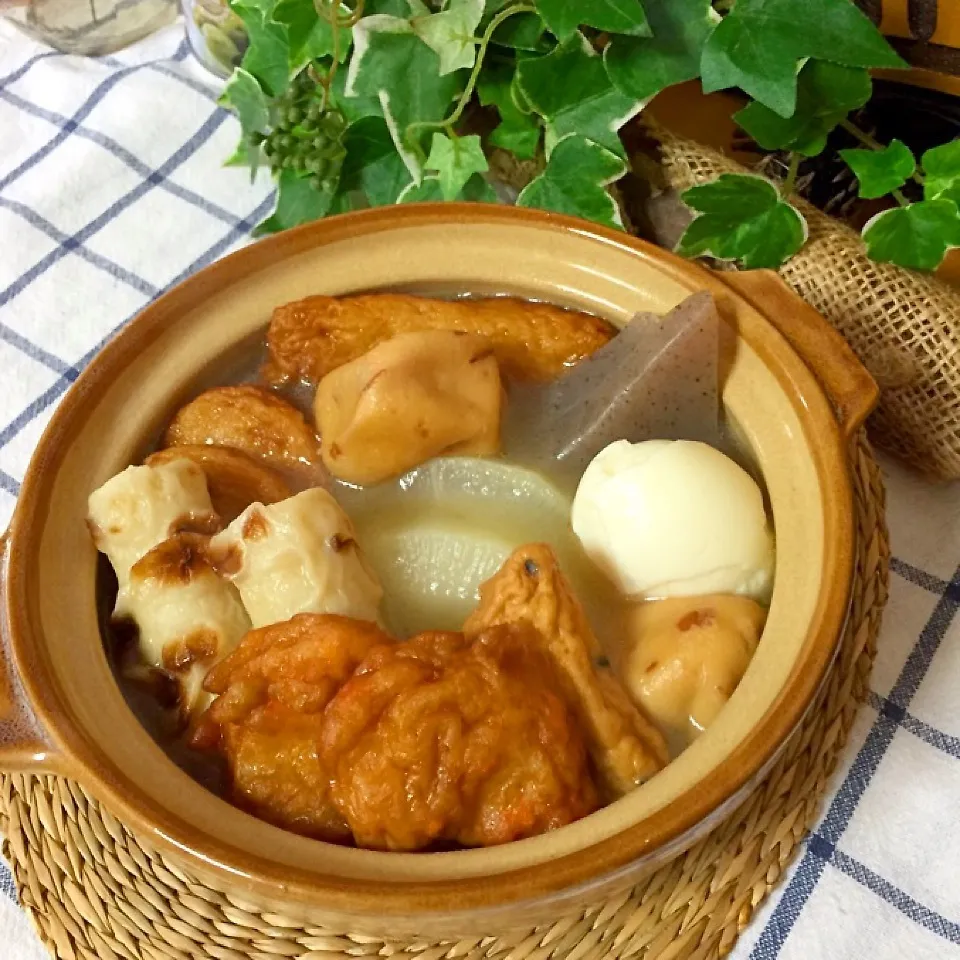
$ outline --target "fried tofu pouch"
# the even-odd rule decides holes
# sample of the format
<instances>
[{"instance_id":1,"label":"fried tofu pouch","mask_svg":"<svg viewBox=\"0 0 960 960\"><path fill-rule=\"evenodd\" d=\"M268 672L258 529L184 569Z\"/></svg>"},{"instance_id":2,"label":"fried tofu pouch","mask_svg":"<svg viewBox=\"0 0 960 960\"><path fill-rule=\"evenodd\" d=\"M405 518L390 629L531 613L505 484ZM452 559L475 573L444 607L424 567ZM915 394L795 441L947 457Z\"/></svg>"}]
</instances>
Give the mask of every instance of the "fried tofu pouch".
<instances>
[{"instance_id":1,"label":"fried tofu pouch","mask_svg":"<svg viewBox=\"0 0 960 960\"><path fill-rule=\"evenodd\" d=\"M625 685L636 703L664 730L681 745L688 745L713 722L740 682L756 650L766 616L762 607L749 597L731 595L706 595L653 600L635 605L629 612L626 632L630 645L624 668Z\"/></svg>"},{"instance_id":2,"label":"fried tofu pouch","mask_svg":"<svg viewBox=\"0 0 960 960\"><path fill-rule=\"evenodd\" d=\"M323 463L334 477L359 485L373 484L405 472L439 454L484 456L495 454L499 449L502 391L497 361L488 342L479 336L437 330L397 335L326 375L319 384L315 400L315 419L321 435Z\"/></svg>"},{"instance_id":3,"label":"fried tofu pouch","mask_svg":"<svg viewBox=\"0 0 960 960\"><path fill-rule=\"evenodd\" d=\"M194 736L195 745L220 748L228 762L236 802L273 823L321 839L346 841L351 835L361 847L412 851L442 840L481 846L503 843L559 827L592 811L598 804L582 736L558 689L551 661L525 634L530 626L497 627L470 640L458 633L426 633L399 644L370 623L336 616L307 614L250 633L236 651L207 676L207 690L218 695Z\"/></svg>"},{"instance_id":4,"label":"fried tofu pouch","mask_svg":"<svg viewBox=\"0 0 960 960\"><path fill-rule=\"evenodd\" d=\"M553 550L543 543L519 546L494 576L480 587L480 604L464 625L464 632L470 637L497 624L531 624L562 679L565 693L585 730L591 754L607 792L614 797L622 796L654 775L670 761L666 743L660 732L635 707L610 671L594 667L600 656L599 645L580 604L561 571Z\"/></svg>"},{"instance_id":5,"label":"fried tofu pouch","mask_svg":"<svg viewBox=\"0 0 960 960\"><path fill-rule=\"evenodd\" d=\"M316 384L332 371L366 353L376 345L399 334L430 330L454 331L482 336L491 344L503 375L525 381L548 381L599 348L615 335L616 329L604 320L546 304L505 297L469 300L438 300L402 294L385 293L343 297L313 296L275 309L267 335L270 356L262 374L274 386L297 380Z\"/></svg>"}]
</instances>

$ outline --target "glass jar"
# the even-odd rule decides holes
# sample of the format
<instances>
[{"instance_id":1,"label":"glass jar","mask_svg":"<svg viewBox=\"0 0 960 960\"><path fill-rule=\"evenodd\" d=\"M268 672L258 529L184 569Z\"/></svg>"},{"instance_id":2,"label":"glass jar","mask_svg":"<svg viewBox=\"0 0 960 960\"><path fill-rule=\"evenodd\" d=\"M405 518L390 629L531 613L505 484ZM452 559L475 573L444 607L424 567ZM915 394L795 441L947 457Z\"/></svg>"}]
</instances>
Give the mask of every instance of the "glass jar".
<instances>
[{"instance_id":1,"label":"glass jar","mask_svg":"<svg viewBox=\"0 0 960 960\"><path fill-rule=\"evenodd\" d=\"M183 0L182 6L186 23L187 34L193 53L200 62L218 76L226 78L240 62L247 47L248 39L244 25L238 16L229 9L225 0Z\"/></svg>"},{"instance_id":2,"label":"glass jar","mask_svg":"<svg viewBox=\"0 0 960 960\"><path fill-rule=\"evenodd\" d=\"M0 12L29 35L63 52L93 56L107 54L127 46L175 20L177 13L176 0L14 0L0 0Z\"/></svg>"}]
</instances>

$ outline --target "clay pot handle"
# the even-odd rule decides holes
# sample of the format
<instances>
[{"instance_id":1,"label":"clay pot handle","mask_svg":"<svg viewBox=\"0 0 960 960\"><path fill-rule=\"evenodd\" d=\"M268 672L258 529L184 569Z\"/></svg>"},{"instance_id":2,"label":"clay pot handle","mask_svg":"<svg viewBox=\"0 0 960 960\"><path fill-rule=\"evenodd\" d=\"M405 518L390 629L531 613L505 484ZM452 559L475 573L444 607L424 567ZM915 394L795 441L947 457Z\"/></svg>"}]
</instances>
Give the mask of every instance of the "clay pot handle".
<instances>
[{"instance_id":1,"label":"clay pot handle","mask_svg":"<svg viewBox=\"0 0 960 960\"><path fill-rule=\"evenodd\" d=\"M58 773L62 767L59 756L51 744L45 741L41 728L30 706L19 677L19 672L13 655L6 608L7 596L8 533L4 533L0 539L0 608L2 619L0 623L0 771L13 772Z\"/></svg>"},{"instance_id":2,"label":"clay pot handle","mask_svg":"<svg viewBox=\"0 0 960 960\"><path fill-rule=\"evenodd\" d=\"M834 406L838 422L846 438L850 439L861 426L876 404L880 393L877 385L841 334L830 325L825 318L786 285L777 274L769 270L719 273L719 278L761 312L764 316L785 338L817 377Z\"/></svg>"}]
</instances>

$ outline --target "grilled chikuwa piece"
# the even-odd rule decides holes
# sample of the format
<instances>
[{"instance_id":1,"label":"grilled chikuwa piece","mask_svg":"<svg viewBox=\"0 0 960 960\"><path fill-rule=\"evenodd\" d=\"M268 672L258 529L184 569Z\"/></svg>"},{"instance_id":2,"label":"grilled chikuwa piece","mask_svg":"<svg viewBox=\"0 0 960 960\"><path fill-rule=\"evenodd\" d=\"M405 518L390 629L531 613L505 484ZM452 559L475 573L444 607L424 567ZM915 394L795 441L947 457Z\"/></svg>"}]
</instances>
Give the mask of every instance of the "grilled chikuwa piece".
<instances>
[{"instance_id":1,"label":"grilled chikuwa piece","mask_svg":"<svg viewBox=\"0 0 960 960\"><path fill-rule=\"evenodd\" d=\"M265 379L276 385L298 380L316 384L328 373L397 334L429 330L443 330L482 335L491 345L504 375L526 381L547 381L598 349L616 334L615 328L599 318L558 308L552 305L504 297L470 300L438 300L401 294L372 294L339 298L316 295L275 309L267 337L270 357L264 369Z\"/></svg>"},{"instance_id":2,"label":"grilled chikuwa piece","mask_svg":"<svg viewBox=\"0 0 960 960\"><path fill-rule=\"evenodd\" d=\"M320 464L319 445L315 432L296 408L267 389L251 385L214 387L201 394L179 410L165 432L162 444L166 447L210 445L235 449L276 469L298 471Z\"/></svg>"},{"instance_id":3,"label":"grilled chikuwa piece","mask_svg":"<svg viewBox=\"0 0 960 960\"><path fill-rule=\"evenodd\" d=\"M528 624L536 628L532 635L539 638L557 669L567 697L586 732L588 746L605 788L613 796L622 796L658 772L670 760L663 735L636 708L609 669L594 667L601 650L580 604L561 571L552 549L543 543L519 546L496 574L480 587L480 603L463 628L469 637L498 624Z\"/></svg>"}]
</instances>

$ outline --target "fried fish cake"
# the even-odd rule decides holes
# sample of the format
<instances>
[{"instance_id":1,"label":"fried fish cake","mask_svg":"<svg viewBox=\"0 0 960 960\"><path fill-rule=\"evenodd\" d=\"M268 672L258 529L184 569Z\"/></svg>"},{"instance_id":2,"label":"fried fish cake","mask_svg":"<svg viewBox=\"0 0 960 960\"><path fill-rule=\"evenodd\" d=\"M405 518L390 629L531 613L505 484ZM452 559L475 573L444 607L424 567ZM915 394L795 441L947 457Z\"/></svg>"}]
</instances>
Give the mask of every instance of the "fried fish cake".
<instances>
[{"instance_id":1,"label":"fried fish cake","mask_svg":"<svg viewBox=\"0 0 960 960\"><path fill-rule=\"evenodd\" d=\"M399 644L370 623L329 615L303 615L248 633L237 649L209 672L205 688L219 696L203 717L192 740L196 746L219 749L228 761L235 802L268 821L306 835L378 849L414 850L440 840L474 846L499 844L559 827L592 811L598 805L584 740L572 710L565 701L552 663L536 642L530 642L528 625L499 626L470 639L459 633L428 633Z\"/></svg>"},{"instance_id":2,"label":"fried fish cake","mask_svg":"<svg viewBox=\"0 0 960 960\"><path fill-rule=\"evenodd\" d=\"M458 633L425 633L404 643L375 649L333 699L327 710L322 754L332 777L331 796L361 846L378 849L419 850L440 839L470 846L490 846L543 833L586 815L597 806L596 792L589 773L586 747L575 717L561 695L550 659L525 635L529 626L498 626L470 640Z\"/></svg>"},{"instance_id":3,"label":"fried fish cake","mask_svg":"<svg viewBox=\"0 0 960 960\"><path fill-rule=\"evenodd\" d=\"M617 333L614 327L602 319L545 304L504 297L470 300L438 300L402 294L368 294L341 298L316 296L275 308L267 336L270 357L263 371L266 380L276 385L292 381L319 382L327 373L369 351L379 343L401 333L431 330L445 330L482 335L492 346L502 372L509 377L529 381L547 381L604 345Z\"/></svg>"},{"instance_id":4,"label":"fried fish cake","mask_svg":"<svg viewBox=\"0 0 960 960\"><path fill-rule=\"evenodd\" d=\"M213 508L225 524L229 524L251 504L257 502L268 505L290 497L291 491L287 483L275 470L237 450L227 447L208 445L180 445L153 453L144 461L145 465L154 466L180 459L187 459L199 466L204 471Z\"/></svg>"},{"instance_id":5,"label":"fried fish cake","mask_svg":"<svg viewBox=\"0 0 960 960\"><path fill-rule=\"evenodd\" d=\"M163 447L210 445L236 449L276 469L289 471L312 467L320 463L319 442L314 431L295 407L265 388L247 384L213 388L201 394L178 411L164 434Z\"/></svg>"},{"instance_id":6,"label":"fried fish cake","mask_svg":"<svg viewBox=\"0 0 960 960\"><path fill-rule=\"evenodd\" d=\"M519 547L492 578L480 587L480 603L463 628L469 637L498 624L529 623L553 662L564 684L564 692L586 730L591 754L607 791L614 796L622 796L660 770L669 760L666 743L659 731L635 708L615 678L607 670L593 667L601 651L580 603L562 573L551 547L543 544L532 544Z\"/></svg>"},{"instance_id":7,"label":"fried fish cake","mask_svg":"<svg viewBox=\"0 0 960 960\"><path fill-rule=\"evenodd\" d=\"M324 708L371 649L394 641L373 623L332 615L301 614L288 621L249 631L234 651L208 672L203 689L218 696L200 720L192 739L194 746L209 749L218 747L228 760L234 801L263 819L302 834L334 842L349 842L351 832L330 798L329 776L318 750L323 738Z\"/></svg>"}]
</instances>

